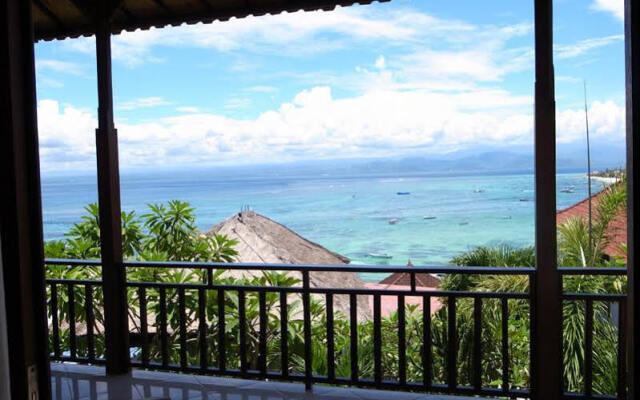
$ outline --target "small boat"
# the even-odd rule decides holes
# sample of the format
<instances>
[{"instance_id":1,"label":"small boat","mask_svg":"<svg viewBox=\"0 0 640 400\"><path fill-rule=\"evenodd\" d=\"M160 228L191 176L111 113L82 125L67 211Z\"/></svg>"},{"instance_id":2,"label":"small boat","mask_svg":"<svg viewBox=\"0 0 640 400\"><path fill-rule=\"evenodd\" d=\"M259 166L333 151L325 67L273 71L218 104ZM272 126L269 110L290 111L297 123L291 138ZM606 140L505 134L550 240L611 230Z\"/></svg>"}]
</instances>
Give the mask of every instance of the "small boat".
<instances>
[{"instance_id":1,"label":"small boat","mask_svg":"<svg viewBox=\"0 0 640 400\"><path fill-rule=\"evenodd\" d=\"M575 192L573 188L571 187L566 187L560 190L562 191L560 192L565 193L573 193Z\"/></svg>"},{"instance_id":2,"label":"small boat","mask_svg":"<svg viewBox=\"0 0 640 400\"><path fill-rule=\"evenodd\" d=\"M533 200L529 198L528 198L520 198L519 201L522 202L528 202Z\"/></svg>"},{"instance_id":3,"label":"small boat","mask_svg":"<svg viewBox=\"0 0 640 400\"><path fill-rule=\"evenodd\" d=\"M469 225L469 222L467 221L462 221L464 222L460 222L459 225L463 226L465 225Z\"/></svg>"},{"instance_id":4,"label":"small boat","mask_svg":"<svg viewBox=\"0 0 640 400\"><path fill-rule=\"evenodd\" d=\"M410 192L398 192L395 194L400 195L410 195Z\"/></svg>"},{"instance_id":5,"label":"small boat","mask_svg":"<svg viewBox=\"0 0 640 400\"><path fill-rule=\"evenodd\" d=\"M426 220L431 220L436 219L436 216L424 216L423 219Z\"/></svg>"},{"instance_id":6,"label":"small boat","mask_svg":"<svg viewBox=\"0 0 640 400\"><path fill-rule=\"evenodd\" d=\"M483 193L486 191L483 189L476 189L472 192L477 193Z\"/></svg>"},{"instance_id":7,"label":"small boat","mask_svg":"<svg viewBox=\"0 0 640 400\"><path fill-rule=\"evenodd\" d=\"M390 223L388 224L394 225L398 223L399 219L397 218L393 218L388 221Z\"/></svg>"},{"instance_id":8,"label":"small boat","mask_svg":"<svg viewBox=\"0 0 640 400\"><path fill-rule=\"evenodd\" d=\"M386 259L390 259L394 257L386 253L368 253L367 256L371 258Z\"/></svg>"}]
</instances>

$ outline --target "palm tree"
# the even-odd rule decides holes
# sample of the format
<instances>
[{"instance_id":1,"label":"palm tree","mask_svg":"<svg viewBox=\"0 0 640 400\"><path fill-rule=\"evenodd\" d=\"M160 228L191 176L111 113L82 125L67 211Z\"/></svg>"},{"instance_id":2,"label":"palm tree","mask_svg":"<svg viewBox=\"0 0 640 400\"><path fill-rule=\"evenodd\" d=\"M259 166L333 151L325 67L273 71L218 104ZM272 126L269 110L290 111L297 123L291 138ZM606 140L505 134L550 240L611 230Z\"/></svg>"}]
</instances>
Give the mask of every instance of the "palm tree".
<instances>
[{"instance_id":1,"label":"palm tree","mask_svg":"<svg viewBox=\"0 0 640 400\"><path fill-rule=\"evenodd\" d=\"M592 267L615 266L620 264L620 260L607 260L603 250L610 244L609 229L612 222L626 206L626 184L624 176L621 181L604 189L595 206L595 217L591 222L591 232L589 232L589 221L583 217L574 217L558 227L558 262L560 266L577 267ZM593 371L595 392L610 394L616 392L616 375L617 371L615 350L617 346L617 330L611 318L612 304L605 302L594 302L594 342ZM563 341L564 349L563 356L565 388L571 391L579 391L583 385L585 306L585 301L563 301ZM624 278L610 278L598 276L570 276L563 279L563 291L574 293L585 292L592 293L625 293Z\"/></svg>"},{"instance_id":2,"label":"palm tree","mask_svg":"<svg viewBox=\"0 0 640 400\"><path fill-rule=\"evenodd\" d=\"M558 227L558 264L564 266L584 267L591 266L602 266L606 264L605 256L603 252L612 239L608 235L610 226L613 221L626 206L626 180L623 176L622 181L606 188L598 196L595 212L595 217L592 222L591 235L589 233L589 221L584 217L573 217Z\"/></svg>"}]
</instances>

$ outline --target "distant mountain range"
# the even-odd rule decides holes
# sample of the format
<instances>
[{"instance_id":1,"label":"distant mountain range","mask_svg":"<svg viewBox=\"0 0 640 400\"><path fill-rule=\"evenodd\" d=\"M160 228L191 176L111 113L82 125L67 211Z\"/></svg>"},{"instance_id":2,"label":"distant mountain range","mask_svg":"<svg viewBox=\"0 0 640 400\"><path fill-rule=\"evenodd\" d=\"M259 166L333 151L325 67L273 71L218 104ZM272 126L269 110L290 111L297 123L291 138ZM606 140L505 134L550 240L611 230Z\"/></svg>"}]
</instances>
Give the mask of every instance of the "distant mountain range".
<instances>
[{"instance_id":1,"label":"distant mountain range","mask_svg":"<svg viewBox=\"0 0 640 400\"><path fill-rule=\"evenodd\" d=\"M154 167L152 171L157 172L161 171L190 174L196 172L226 176L297 176L304 177L342 175L360 176L365 174L390 175L406 174L435 175L463 175L515 173L534 173L534 156L532 146L512 147L498 149L486 147L482 148L478 147L444 154L434 154L414 155L402 157L334 159L237 166L166 167L162 168ZM625 144L594 143L591 150L593 171L625 167ZM566 145L559 144L557 148L557 172L586 172L586 146ZM123 169L124 174L149 173L151 169L145 168ZM66 171L61 173L52 173L52 175L93 175L96 171L87 171L83 173Z\"/></svg>"},{"instance_id":2,"label":"distant mountain range","mask_svg":"<svg viewBox=\"0 0 640 400\"><path fill-rule=\"evenodd\" d=\"M293 172L297 175L340 174L362 175L368 173L399 174L410 174L457 175L499 173L532 173L534 169L534 160L533 149L524 147L505 150L480 149L463 151L441 155L432 155L390 158L324 160L228 168L239 172L243 170L268 175L275 174L288 175ZM623 147L600 143L592 145L592 170L611 168L625 167L625 152ZM574 145L568 146L558 145L557 150L557 172L586 172L586 149L578 148Z\"/></svg>"}]
</instances>

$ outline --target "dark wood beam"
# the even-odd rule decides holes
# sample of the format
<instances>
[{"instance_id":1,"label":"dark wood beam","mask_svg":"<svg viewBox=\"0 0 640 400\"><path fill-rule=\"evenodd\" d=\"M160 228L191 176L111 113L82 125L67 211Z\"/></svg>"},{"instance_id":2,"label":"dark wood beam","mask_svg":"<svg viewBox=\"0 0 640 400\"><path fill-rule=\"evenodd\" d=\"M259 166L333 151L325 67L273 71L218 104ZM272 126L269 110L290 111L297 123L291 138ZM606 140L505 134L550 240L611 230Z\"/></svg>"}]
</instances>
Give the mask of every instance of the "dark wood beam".
<instances>
[{"instance_id":1,"label":"dark wood beam","mask_svg":"<svg viewBox=\"0 0 640 400\"><path fill-rule=\"evenodd\" d=\"M537 269L532 290L534 309L532 347L532 388L534 392L534 398L549 400L559 399L561 394L562 370L561 317L562 308L561 297L561 281L557 266L556 187L556 135L553 51L553 13L552 0L535 0L535 161L536 215L536 265Z\"/></svg>"},{"instance_id":2,"label":"dark wood beam","mask_svg":"<svg viewBox=\"0 0 640 400\"><path fill-rule=\"evenodd\" d=\"M628 215L627 222L628 280L627 317L627 381L629 385L629 399L635 399L640 397L640 388L637 381L637 375L640 371L640 357L633 351L637 349L637 338L640 333L640 324L638 316L640 308L640 297L638 291L640 284L640 275L637 270L640 259L640 207L640 182L637 181L640 176L640 2L631 0L625 0L625 47L626 81L626 118L627 162L627 209Z\"/></svg>"},{"instance_id":3,"label":"dark wood beam","mask_svg":"<svg viewBox=\"0 0 640 400\"><path fill-rule=\"evenodd\" d=\"M99 210L105 326L106 368L108 374L126 374L130 369L128 318L126 296L126 275L122 260L121 212L117 131L114 126L113 111L111 48L111 27L109 21L113 9L104 3L99 10L96 37L96 48L98 91L98 126L96 134Z\"/></svg>"},{"instance_id":4,"label":"dark wood beam","mask_svg":"<svg viewBox=\"0 0 640 400\"><path fill-rule=\"evenodd\" d=\"M99 3L99 7L102 9L97 13L103 16L102 17L98 16L98 18L106 19L109 24L112 20L116 12L120 11L126 14L125 15L129 16L132 14L125 8L125 4L124 0L103 0L104 2Z\"/></svg>"},{"instance_id":5,"label":"dark wood beam","mask_svg":"<svg viewBox=\"0 0 640 400\"><path fill-rule=\"evenodd\" d=\"M46 15L51 19L59 26L63 29L65 25L60 18L45 5L39 0L32 0L35 5Z\"/></svg>"},{"instance_id":6,"label":"dark wood beam","mask_svg":"<svg viewBox=\"0 0 640 400\"><path fill-rule=\"evenodd\" d=\"M205 0L199 0L202 5L204 6L207 11L209 11L213 10L213 7L209 1Z\"/></svg>"},{"instance_id":7,"label":"dark wood beam","mask_svg":"<svg viewBox=\"0 0 640 400\"><path fill-rule=\"evenodd\" d=\"M96 17L96 9L95 4L91 4L86 0L69 0L79 12L92 21L94 21Z\"/></svg>"},{"instance_id":8,"label":"dark wood beam","mask_svg":"<svg viewBox=\"0 0 640 400\"><path fill-rule=\"evenodd\" d=\"M43 252L43 245L36 105L36 97L32 13L32 2L20 0L5 0L0 3L0 194L0 266L2 270L0 283L4 289L4 307L0 311L6 318L6 331L1 335L9 339L8 354L11 399L50 399L50 390Z\"/></svg>"},{"instance_id":9,"label":"dark wood beam","mask_svg":"<svg viewBox=\"0 0 640 400\"><path fill-rule=\"evenodd\" d=\"M114 12L119 11L123 13L126 17L126 18L130 19L135 18L135 15L123 5L119 6Z\"/></svg>"},{"instance_id":10,"label":"dark wood beam","mask_svg":"<svg viewBox=\"0 0 640 400\"><path fill-rule=\"evenodd\" d=\"M166 12L170 14L173 14L173 11L161 0L153 0L153 4L154 3L161 8Z\"/></svg>"}]
</instances>

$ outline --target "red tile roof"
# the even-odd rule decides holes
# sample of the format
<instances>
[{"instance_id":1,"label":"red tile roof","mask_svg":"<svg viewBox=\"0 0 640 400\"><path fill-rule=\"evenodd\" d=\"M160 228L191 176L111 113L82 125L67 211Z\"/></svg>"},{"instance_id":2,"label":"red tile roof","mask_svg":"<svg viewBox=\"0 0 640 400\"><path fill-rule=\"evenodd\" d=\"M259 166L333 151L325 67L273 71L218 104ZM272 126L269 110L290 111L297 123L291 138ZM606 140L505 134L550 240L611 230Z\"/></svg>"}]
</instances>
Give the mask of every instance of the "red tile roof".
<instances>
[{"instance_id":1,"label":"red tile roof","mask_svg":"<svg viewBox=\"0 0 640 400\"><path fill-rule=\"evenodd\" d=\"M435 276L431 274L425 273L416 273L416 287L422 287L437 288L440 284L440 279ZM379 282L382 284L394 285L409 286L411 285L411 279L409 273L394 273L386 278Z\"/></svg>"},{"instance_id":2,"label":"red tile roof","mask_svg":"<svg viewBox=\"0 0 640 400\"><path fill-rule=\"evenodd\" d=\"M427 273L415 273L416 286L419 287L438 288L441 282L441 281L437 276ZM381 281L380 280L380 284L392 285L405 286L411 286L411 277L409 273L401 273L397 272L392 274L386 278ZM413 263L408 259L407 267L412 267Z\"/></svg>"},{"instance_id":3,"label":"red tile roof","mask_svg":"<svg viewBox=\"0 0 640 400\"><path fill-rule=\"evenodd\" d=\"M622 257L625 261L627 257L625 252L621 251L620 246L627 243L627 218L626 211L622 210L612 221L607 232L609 243L604 250L605 255ZM589 212L588 198L587 198L557 213L557 223L561 224L571 218L579 217L588 218ZM598 202L605 192L606 189L591 196L593 211L597 206Z\"/></svg>"}]
</instances>

